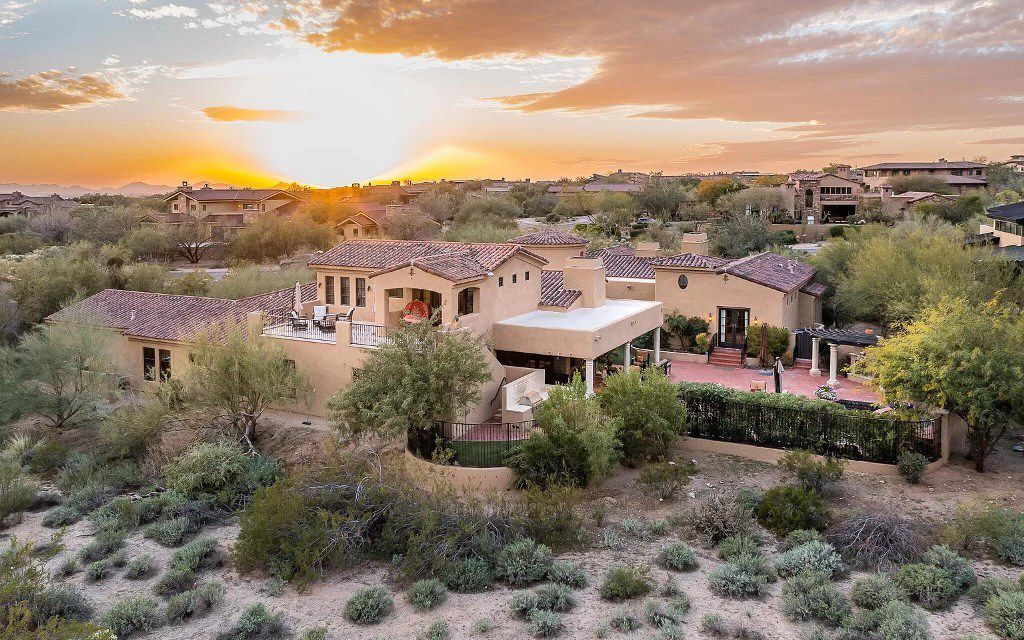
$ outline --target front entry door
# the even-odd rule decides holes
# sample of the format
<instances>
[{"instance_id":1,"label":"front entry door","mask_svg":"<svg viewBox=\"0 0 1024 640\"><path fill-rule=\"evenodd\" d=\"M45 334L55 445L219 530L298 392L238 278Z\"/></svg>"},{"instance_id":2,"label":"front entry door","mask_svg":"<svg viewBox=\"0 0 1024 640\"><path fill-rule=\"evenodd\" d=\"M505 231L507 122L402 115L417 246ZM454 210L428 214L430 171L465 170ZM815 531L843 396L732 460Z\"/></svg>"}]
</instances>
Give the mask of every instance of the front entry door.
<instances>
[{"instance_id":1,"label":"front entry door","mask_svg":"<svg viewBox=\"0 0 1024 640\"><path fill-rule=\"evenodd\" d=\"M745 340L746 330L749 323L749 309L725 308L719 308L719 342L720 346L728 348L740 348Z\"/></svg>"}]
</instances>

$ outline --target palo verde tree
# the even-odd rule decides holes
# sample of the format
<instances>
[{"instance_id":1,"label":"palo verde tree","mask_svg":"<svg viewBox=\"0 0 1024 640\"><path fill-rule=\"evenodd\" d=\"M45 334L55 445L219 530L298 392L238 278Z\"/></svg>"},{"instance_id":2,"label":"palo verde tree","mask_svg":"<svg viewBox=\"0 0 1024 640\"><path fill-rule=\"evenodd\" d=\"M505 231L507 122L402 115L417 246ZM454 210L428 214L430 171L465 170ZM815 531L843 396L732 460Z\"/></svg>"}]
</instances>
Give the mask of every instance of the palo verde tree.
<instances>
[{"instance_id":1,"label":"palo verde tree","mask_svg":"<svg viewBox=\"0 0 1024 640\"><path fill-rule=\"evenodd\" d=\"M598 398L602 411L611 418L615 426L616 436L621 446L623 464L634 467L650 461L661 460L669 453L678 436L684 421L685 411L678 397L678 388L669 378L656 369L651 368L642 374L638 371L626 371L609 376Z\"/></svg>"},{"instance_id":2,"label":"palo verde tree","mask_svg":"<svg viewBox=\"0 0 1024 640\"><path fill-rule=\"evenodd\" d=\"M863 368L884 391L888 400L919 402L943 408L964 418L969 426L968 437L977 472L983 472L985 461L1005 433L1011 421L1019 423L1024 419L1024 318L1017 306L1002 304L996 299L978 305L961 298L945 298L932 308L926 310L900 333L868 349Z\"/></svg>"},{"instance_id":3,"label":"palo verde tree","mask_svg":"<svg viewBox=\"0 0 1024 640\"><path fill-rule=\"evenodd\" d=\"M102 418L110 408L110 401L116 389L114 367L108 355L109 333L84 317L71 322L43 325L25 335L16 347L0 350L0 421L30 415L40 416L51 428L70 427Z\"/></svg>"},{"instance_id":4,"label":"palo verde tree","mask_svg":"<svg viewBox=\"0 0 1024 640\"><path fill-rule=\"evenodd\" d=\"M370 355L351 384L328 400L330 419L345 437L358 438L371 435L385 442L405 435L409 429L430 429L435 419L457 419L480 399L480 386L491 378L481 339L463 331L442 331L431 322L403 323L389 332L388 340Z\"/></svg>"},{"instance_id":5,"label":"palo verde tree","mask_svg":"<svg viewBox=\"0 0 1024 640\"><path fill-rule=\"evenodd\" d=\"M239 325L229 325L224 327L211 327L196 335L190 348L191 364L183 377L183 392L186 402L196 407L216 412L216 418L226 419L235 433L254 451L257 437L257 424L266 409L277 402L293 402L301 400L307 386L303 377L286 358L282 346Z\"/></svg>"}]
</instances>

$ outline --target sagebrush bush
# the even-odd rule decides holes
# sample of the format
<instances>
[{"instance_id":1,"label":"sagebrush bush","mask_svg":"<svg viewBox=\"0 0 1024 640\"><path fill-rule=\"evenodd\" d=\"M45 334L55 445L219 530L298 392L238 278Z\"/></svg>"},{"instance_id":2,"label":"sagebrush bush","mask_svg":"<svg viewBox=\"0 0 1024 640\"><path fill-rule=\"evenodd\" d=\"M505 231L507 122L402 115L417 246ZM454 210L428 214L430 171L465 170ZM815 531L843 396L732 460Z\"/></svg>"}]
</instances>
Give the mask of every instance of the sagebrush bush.
<instances>
[{"instance_id":1,"label":"sagebrush bush","mask_svg":"<svg viewBox=\"0 0 1024 640\"><path fill-rule=\"evenodd\" d=\"M677 621L677 616L666 608L659 600L653 598L649 598L644 601L644 609L645 617L650 624L656 628L662 628L667 626L674 625Z\"/></svg>"},{"instance_id":2,"label":"sagebrush bush","mask_svg":"<svg viewBox=\"0 0 1024 640\"><path fill-rule=\"evenodd\" d=\"M827 509L817 493L802 486L778 486L766 491L755 512L758 522L767 529L780 537L799 529L821 530L826 526L828 518Z\"/></svg>"},{"instance_id":3,"label":"sagebrush bush","mask_svg":"<svg viewBox=\"0 0 1024 640\"><path fill-rule=\"evenodd\" d=\"M421 637L424 640L449 640L451 634L448 623L442 620L439 620L432 623Z\"/></svg>"},{"instance_id":4,"label":"sagebrush bush","mask_svg":"<svg viewBox=\"0 0 1024 640\"><path fill-rule=\"evenodd\" d=\"M627 600L645 595L651 591L652 581L650 574L650 567L643 565L626 564L614 566L607 571L599 591L602 598L615 601Z\"/></svg>"},{"instance_id":5,"label":"sagebrush bush","mask_svg":"<svg viewBox=\"0 0 1024 640\"><path fill-rule=\"evenodd\" d=\"M816 620L833 627L841 626L849 617L852 612L850 605L843 593L831 582L825 574L813 571L803 571L786 580L782 588L782 611L788 619L796 621Z\"/></svg>"},{"instance_id":6,"label":"sagebrush bush","mask_svg":"<svg viewBox=\"0 0 1024 640\"><path fill-rule=\"evenodd\" d=\"M959 593L964 592L976 583L976 575L970 562L945 545L936 545L929 548L921 557L921 562L935 566L942 570L949 578Z\"/></svg>"},{"instance_id":7,"label":"sagebrush bush","mask_svg":"<svg viewBox=\"0 0 1024 640\"><path fill-rule=\"evenodd\" d=\"M136 596L117 601L102 617L102 624L109 628L118 638L127 638L132 636L146 633L158 626L157 609L157 603L151 598L140 596Z\"/></svg>"},{"instance_id":8,"label":"sagebrush bush","mask_svg":"<svg viewBox=\"0 0 1024 640\"><path fill-rule=\"evenodd\" d=\"M955 516L942 533L942 539L951 547L958 550L965 550L975 553L986 553L1014 566L1024 566L1024 514L1011 509L986 505L982 506L959 506Z\"/></svg>"},{"instance_id":9,"label":"sagebrush bush","mask_svg":"<svg viewBox=\"0 0 1024 640\"><path fill-rule=\"evenodd\" d=\"M759 542L754 536L746 534L736 534L725 539L720 543L718 551L720 558L727 561L742 555L760 555L761 551Z\"/></svg>"},{"instance_id":10,"label":"sagebrush bush","mask_svg":"<svg viewBox=\"0 0 1024 640\"><path fill-rule=\"evenodd\" d=\"M897 463L897 468L900 475L910 484L918 484L923 476L928 463L928 459L920 453L908 451L904 451L898 458Z\"/></svg>"},{"instance_id":11,"label":"sagebrush bush","mask_svg":"<svg viewBox=\"0 0 1024 640\"><path fill-rule=\"evenodd\" d=\"M1010 640L1019 640L1024 639L1024 592L1018 591L1011 592L1000 592L990 598L985 604L985 619L990 628L1000 637Z\"/></svg>"},{"instance_id":12,"label":"sagebrush bush","mask_svg":"<svg viewBox=\"0 0 1024 640\"><path fill-rule=\"evenodd\" d=\"M811 452L804 450L796 450L785 453L778 461L779 466L791 474L800 486L820 494L831 491L841 481L844 470L843 463L833 457L821 460Z\"/></svg>"},{"instance_id":13,"label":"sagebrush bush","mask_svg":"<svg viewBox=\"0 0 1024 640\"><path fill-rule=\"evenodd\" d=\"M77 522L82 518L82 513L76 508L66 505L60 505L45 513L40 523L45 527L54 528L69 526Z\"/></svg>"},{"instance_id":14,"label":"sagebrush bush","mask_svg":"<svg viewBox=\"0 0 1024 640\"><path fill-rule=\"evenodd\" d=\"M285 622L283 614L279 613L270 613L264 604L258 602L244 610L234 625L229 629L220 633L216 636L217 640L284 640L292 636Z\"/></svg>"},{"instance_id":15,"label":"sagebrush bush","mask_svg":"<svg viewBox=\"0 0 1024 640\"><path fill-rule=\"evenodd\" d=\"M534 591L537 597L536 608L558 612L566 612L572 609L576 604L572 591L568 586L561 584L547 584L536 588Z\"/></svg>"},{"instance_id":16,"label":"sagebrush bush","mask_svg":"<svg viewBox=\"0 0 1024 640\"><path fill-rule=\"evenodd\" d=\"M588 579L585 571L579 563L570 561L556 561L551 567L548 572L548 579L555 583L564 584L570 587L578 589L586 587L588 583Z\"/></svg>"},{"instance_id":17,"label":"sagebrush bush","mask_svg":"<svg viewBox=\"0 0 1024 640\"><path fill-rule=\"evenodd\" d=\"M536 609L528 615L529 628L531 633L534 637L541 638L550 638L555 637L560 634L563 629L563 624L559 615L551 611Z\"/></svg>"},{"instance_id":18,"label":"sagebrush bush","mask_svg":"<svg viewBox=\"0 0 1024 640\"><path fill-rule=\"evenodd\" d=\"M855 567L874 570L890 571L903 564L916 561L920 556L923 545L923 540L916 524L902 518L891 512L882 510L851 515L831 527L827 537L828 541L841 553L846 561Z\"/></svg>"},{"instance_id":19,"label":"sagebrush bush","mask_svg":"<svg viewBox=\"0 0 1024 640\"><path fill-rule=\"evenodd\" d=\"M493 570L488 562L480 558L465 558L455 562L443 572L441 579L450 590L457 593L475 593L490 589L495 580Z\"/></svg>"},{"instance_id":20,"label":"sagebrush bush","mask_svg":"<svg viewBox=\"0 0 1024 640\"><path fill-rule=\"evenodd\" d=\"M551 550L547 547L528 539L521 539L507 545L498 553L495 562L495 576L510 586L527 586L544 580L553 562Z\"/></svg>"},{"instance_id":21,"label":"sagebrush bush","mask_svg":"<svg viewBox=\"0 0 1024 640\"><path fill-rule=\"evenodd\" d=\"M117 566L118 559L113 556L112 557L92 562L85 565L85 578L87 582L97 582L105 579L113 574Z\"/></svg>"},{"instance_id":22,"label":"sagebrush bush","mask_svg":"<svg viewBox=\"0 0 1024 640\"><path fill-rule=\"evenodd\" d=\"M394 601L383 586L363 588L359 591L346 602L344 612L346 619L356 624L365 625L376 624L380 622L393 610Z\"/></svg>"},{"instance_id":23,"label":"sagebrush bush","mask_svg":"<svg viewBox=\"0 0 1024 640\"><path fill-rule=\"evenodd\" d=\"M170 560L171 567L192 571L211 569L221 566L224 560L224 554L220 549L216 540L209 538L197 538L184 545L175 551Z\"/></svg>"},{"instance_id":24,"label":"sagebrush bush","mask_svg":"<svg viewBox=\"0 0 1024 640\"><path fill-rule=\"evenodd\" d=\"M878 573L857 580L852 587L851 596L853 603L859 607L872 611L876 610L893 601L907 601L907 595L901 586L888 574Z\"/></svg>"},{"instance_id":25,"label":"sagebrush bush","mask_svg":"<svg viewBox=\"0 0 1024 640\"><path fill-rule=\"evenodd\" d=\"M920 563L913 563L902 566L895 574L895 579L912 599L928 609L940 609L951 605L956 599L959 593L959 589L945 572L940 568L930 564Z\"/></svg>"},{"instance_id":26,"label":"sagebrush bush","mask_svg":"<svg viewBox=\"0 0 1024 640\"><path fill-rule=\"evenodd\" d=\"M444 603L447 598L448 591L444 584L438 579L425 579L414 582L410 587L407 593L407 601L417 609L421 611L431 610Z\"/></svg>"},{"instance_id":27,"label":"sagebrush bush","mask_svg":"<svg viewBox=\"0 0 1024 640\"><path fill-rule=\"evenodd\" d=\"M824 539L820 532L815 530L801 529L797 529L786 535L778 544L778 551L783 552L802 545L808 542L823 542Z\"/></svg>"},{"instance_id":28,"label":"sagebrush bush","mask_svg":"<svg viewBox=\"0 0 1024 640\"><path fill-rule=\"evenodd\" d=\"M144 530L143 534L145 538L150 539L166 547L175 547L180 545L189 534L190 524L187 518L183 517L178 517L150 523Z\"/></svg>"},{"instance_id":29,"label":"sagebrush bush","mask_svg":"<svg viewBox=\"0 0 1024 640\"><path fill-rule=\"evenodd\" d=\"M876 618L877 627L875 629L882 640L928 640L929 636L927 626L927 622L921 612L910 604L900 601L893 601L878 610Z\"/></svg>"},{"instance_id":30,"label":"sagebrush bush","mask_svg":"<svg viewBox=\"0 0 1024 640\"><path fill-rule=\"evenodd\" d=\"M509 608L511 616L515 618L526 619L537 607L538 597L536 592L523 590L514 592L511 597L509 603Z\"/></svg>"},{"instance_id":31,"label":"sagebrush bush","mask_svg":"<svg viewBox=\"0 0 1024 640\"><path fill-rule=\"evenodd\" d=\"M708 574L709 587L711 591L719 595L732 598L760 597L768 593L770 584L775 578L775 573L763 556L741 556L716 568Z\"/></svg>"},{"instance_id":32,"label":"sagebrush bush","mask_svg":"<svg viewBox=\"0 0 1024 640\"><path fill-rule=\"evenodd\" d=\"M74 621L88 621L93 615L92 607L81 593L67 586L59 586L42 590L31 597L30 608L36 620L45 621L54 616Z\"/></svg>"},{"instance_id":33,"label":"sagebrush bush","mask_svg":"<svg viewBox=\"0 0 1024 640\"><path fill-rule=\"evenodd\" d=\"M78 555L80 560L84 563L89 563L105 559L117 551L123 548L125 543L125 536L123 533L114 531L110 532L105 531L98 533L94 540L88 543L80 549Z\"/></svg>"},{"instance_id":34,"label":"sagebrush bush","mask_svg":"<svg viewBox=\"0 0 1024 640\"><path fill-rule=\"evenodd\" d=\"M1019 582L997 577L986 577L978 580L976 584L968 590L968 595L977 605L982 606L992 597L999 593L1021 591L1021 586Z\"/></svg>"},{"instance_id":35,"label":"sagebrush bush","mask_svg":"<svg viewBox=\"0 0 1024 640\"><path fill-rule=\"evenodd\" d=\"M575 487L550 484L544 488L532 486L518 493L512 500L512 505L523 525L523 534L528 537L557 550L569 549L580 545L586 538L586 531L583 525L582 506L584 499L582 490Z\"/></svg>"},{"instance_id":36,"label":"sagebrush bush","mask_svg":"<svg viewBox=\"0 0 1024 640\"><path fill-rule=\"evenodd\" d=\"M710 546L716 545L725 538L736 534L751 533L754 529L754 521L750 511L734 499L730 499L722 491L714 491L699 498L696 504L690 510L688 524L693 534L703 543Z\"/></svg>"},{"instance_id":37,"label":"sagebrush bush","mask_svg":"<svg viewBox=\"0 0 1024 640\"><path fill-rule=\"evenodd\" d=\"M663 567L674 571L687 572L698 569L698 562L694 551L689 545L679 542L668 545L661 550L658 557L659 563Z\"/></svg>"},{"instance_id":38,"label":"sagebrush bush","mask_svg":"<svg viewBox=\"0 0 1024 640\"><path fill-rule=\"evenodd\" d=\"M302 637L302 640L326 640L327 634L327 629L324 627L314 627L305 631Z\"/></svg>"},{"instance_id":39,"label":"sagebrush bush","mask_svg":"<svg viewBox=\"0 0 1024 640\"><path fill-rule=\"evenodd\" d=\"M609 623L612 628L624 633L629 633L641 627L642 625L641 621L636 617L632 611L627 608L623 608L613 616Z\"/></svg>"},{"instance_id":40,"label":"sagebrush bush","mask_svg":"<svg viewBox=\"0 0 1024 640\"><path fill-rule=\"evenodd\" d=\"M165 598L193 589L196 585L198 577L193 571L184 568L172 566L161 575L154 586L154 592L159 595Z\"/></svg>"},{"instance_id":41,"label":"sagebrush bush","mask_svg":"<svg viewBox=\"0 0 1024 640\"><path fill-rule=\"evenodd\" d=\"M5 520L10 516L27 510L34 504L37 491L36 485L28 480L21 472L20 466L14 463L0 460L0 526L3 526Z\"/></svg>"},{"instance_id":42,"label":"sagebrush bush","mask_svg":"<svg viewBox=\"0 0 1024 640\"><path fill-rule=\"evenodd\" d=\"M213 581L205 584L198 588L179 593L168 599L166 610L166 619L169 624L176 624L192 618L201 617L223 602L226 589L220 582Z\"/></svg>"},{"instance_id":43,"label":"sagebrush bush","mask_svg":"<svg viewBox=\"0 0 1024 640\"><path fill-rule=\"evenodd\" d=\"M829 578L844 572L845 568L839 555L831 545L825 542L812 541L793 548L780 554L776 561L776 569L779 575L785 577L790 577L805 571L811 571L820 573Z\"/></svg>"},{"instance_id":44,"label":"sagebrush bush","mask_svg":"<svg viewBox=\"0 0 1024 640\"><path fill-rule=\"evenodd\" d=\"M229 442L199 443L163 469L167 486L188 498L205 500L220 507L233 508L247 500L258 488L271 485L280 475L279 465L262 457L251 457L241 447Z\"/></svg>"},{"instance_id":45,"label":"sagebrush bush","mask_svg":"<svg viewBox=\"0 0 1024 640\"><path fill-rule=\"evenodd\" d=\"M151 577L157 573L157 565L155 560L148 553L129 561L125 574L125 578L132 580L136 580L145 579Z\"/></svg>"},{"instance_id":46,"label":"sagebrush bush","mask_svg":"<svg viewBox=\"0 0 1024 640\"><path fill-rule=\"evenodd\" d=\"M679 490L688 485L695 470L691 461L667 461L648 464L643 467L638 475L639 482L648 492L658 496L662 500L670 500L675 497Z\"/></svg>"},{"instance_id":47,"label":"sagebrush bush","mask_svg":"<svg viewBox=\"0 0 1024 640\"><path fill-rule=\"evenodd\" d=\"M172 516L175 511L187 503L189 499L175 491L166 491L143 498L135 502L135 508L140 524L148 524L162 518Z\"/></svg>"},{"instance_id":48,"label":"sagebrush bush","mask_svg":"<svg viewBox=\"0 0 1024 640\"><path fill-rule=\"evenodd\" d=\"M100 530L113 531L130 531L139 525L138 509L135 503L131 498L122 496L115 498L106 504L92 512L89 517L90 521Z\"/></svg>"},{"instance_id":49,"label":"sagebrush bush","mask_svg":"<svg viewBox=\"0 0 1024 640\"><path fill-rule=\"evenodd\" d=\"M145 453L163 428L167 412L165 405L155 398L148 398L140 404L131 404L119 408L112 413L100 424L99 439L106 452L115 457L140 459Z\"/></svg>"}]
</instances>

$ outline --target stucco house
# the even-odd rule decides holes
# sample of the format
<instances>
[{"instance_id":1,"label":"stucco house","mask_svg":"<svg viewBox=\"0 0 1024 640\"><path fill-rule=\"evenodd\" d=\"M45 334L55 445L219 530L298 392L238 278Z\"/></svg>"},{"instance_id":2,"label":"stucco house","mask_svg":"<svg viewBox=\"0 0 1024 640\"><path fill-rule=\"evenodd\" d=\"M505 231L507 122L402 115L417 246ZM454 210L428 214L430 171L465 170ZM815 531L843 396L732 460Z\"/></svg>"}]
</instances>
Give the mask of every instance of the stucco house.
<instances>
[{"instance_id":1,"label":"stucco house","mask_svg":"<svg viewBox=\"0 0 1024 640\"><path fill-rule=\"evenodd\" d=\"M894 177L920 175L937 177L945 181L951 191L958 194L980 190L987 188L986 164L977 162L963 161L951 162L941 159L936 162L898 162L880 163L863 167L864 183L871 189L876 191L889 184Z\"/></svg>"},{"instance_id":2,"label":"stucco house","mask_svg":"<svg viewBox=\"0 0 1024 640\"><path fill-rule=\"evenodd\" d=\"M385 238L389 237L389 230L393 232L401 227L403 234L423 238L435 237L440 231L442 225L426 214L417 204L391 204L387 205L370 202L349 202L344 204L350 208L350 214L341 220L336 227L343 240Z\"/></svg>"},{"instance_id":3,"label":"stucco house","mask_svg":"<svg viewBox=\"0 0 1024 640\"><path fill-rule=\"evenodd\" d=\"M0 217L13 216L21 216L29 218L39 215L54 213L69 213L80 205L76 201L68 200L56 194L48 196L27 196L20 192L16 191L11 193L0 193Z\"/></svg>"},{"instance_id":4,"label":"stucco house","mask_svg":"<svg viewBox=\"0 0 1024 640\"><path fill-rule=\"evenodd\" d=\"M810 173L802 172L790 174L783 188L788 200L791 204L794 218L799 221L828 222L838 220L845 220L856 213L859 200L865 191L864 182L847 169L843 174L818 172Z\"/></svg>"},{"instance_id":5,"label":"stucco house","mask_svg":"<svg viewBox=\"0 0 1024 640\"><path fill-rule=\"evenodd\" d=\"M267 214L286 215L292 214L302 201L299 197L280 189L214 189L207 185L196 189L185 183L166 197L167 210L153 222L175 225L191 219L210 225L214 240L227 240L241 229Z\"/></svg>"}]
</instances>

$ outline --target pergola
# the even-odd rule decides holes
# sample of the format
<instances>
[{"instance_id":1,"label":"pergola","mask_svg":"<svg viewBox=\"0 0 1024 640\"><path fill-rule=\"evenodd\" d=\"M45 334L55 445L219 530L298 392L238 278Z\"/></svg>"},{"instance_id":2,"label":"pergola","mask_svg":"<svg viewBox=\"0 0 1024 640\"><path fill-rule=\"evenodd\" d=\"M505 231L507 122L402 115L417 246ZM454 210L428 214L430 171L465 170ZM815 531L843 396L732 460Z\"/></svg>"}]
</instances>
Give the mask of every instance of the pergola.
<instances>
[{"instance_id":1,"label":"pergola","mask_svg":"<svg viewBox=\"0 0 1024 640\"><path fill-rule=\"evenodd\" d=\"M850 330L818 328L811 327L798 330L798 332L810 335L812 339L812 366L809 373L814 376L821 376L821 371L818 367L820 344L822 340L826 341L830 348L830 367L828 385L833 386L838 383L838 346L842 345L866 347L876 345L878 341L878 335Z\"/></svg>"}]
</instances>

